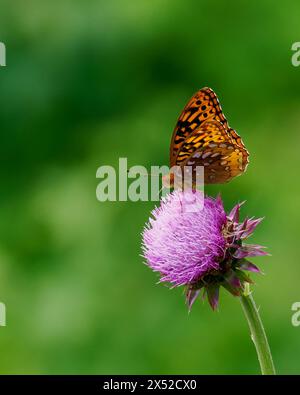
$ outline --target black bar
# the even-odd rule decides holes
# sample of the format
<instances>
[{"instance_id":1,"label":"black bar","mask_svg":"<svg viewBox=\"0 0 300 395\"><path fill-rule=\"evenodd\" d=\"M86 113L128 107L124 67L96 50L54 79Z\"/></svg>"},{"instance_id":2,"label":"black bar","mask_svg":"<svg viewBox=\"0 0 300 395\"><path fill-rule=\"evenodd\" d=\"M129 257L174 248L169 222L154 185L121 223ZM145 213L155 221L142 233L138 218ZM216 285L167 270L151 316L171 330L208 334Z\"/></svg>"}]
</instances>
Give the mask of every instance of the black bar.
<instances>
[{"instance_id":1,"label":"black bar","mask_svg":"<svg viewBox=\"0 0 300 395\"><path fill-rule=\"evenodd\" d=\"M197 393L204 390L228 390L232 391L235 389L239 392L243 387L256 393L258 389L261 391L265 389L270 391L274 385L277 391L283 390L286 391L289 385L295 386L300 384L299 376L233 376L229 376L173 375L155 375L147 376L136 375L82 376L71 375L67 376L62 375L52 376L33 375L21 376L23 375L9 376L4 375L0 377L0 393L4 393L5 388L11 392L16 391L21 394L28 390L31 394L58 393L62 391L67 394L71 393L94 394L109 392L117 392L135 393L143 390L150 393L154 391L168 392L172 391L191 392Z\"/></svg>"}]
</instances>

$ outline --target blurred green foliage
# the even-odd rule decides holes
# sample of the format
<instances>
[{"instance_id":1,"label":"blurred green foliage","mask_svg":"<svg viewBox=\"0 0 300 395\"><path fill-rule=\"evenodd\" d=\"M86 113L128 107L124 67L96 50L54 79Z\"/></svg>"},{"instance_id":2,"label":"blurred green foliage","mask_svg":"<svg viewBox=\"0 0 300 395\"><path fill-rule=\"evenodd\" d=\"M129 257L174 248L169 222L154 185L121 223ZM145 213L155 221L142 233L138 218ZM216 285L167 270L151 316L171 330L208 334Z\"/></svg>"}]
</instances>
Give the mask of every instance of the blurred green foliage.
<instances>
[{"instance_id":1,"label":"blurred green foliage","mask_svg":"<svg viewBox=\"0 0 300 395\"><path fill-rule=\"evenodd\" d=\"M222 292L220 311L214 314L199 300L188 316L181 289L171 291L161 285L156 285L157 277L141 262L140 233L154 203L113 202L101 203L96 200L96 170L101 164L117 165L119 157L127 157L130 166L137 164L146 166L168 164L169 141L176 119L189 97L202 86L210 86L217 92L230 125L240 133L251 155L248 171L228 184L210 187L205 190L212 195L221 192L228 210L239 200L247 200L242 215L266 216L252 240L268 246L272 256L257 259L267 276L256 276L255 297L267 330L278 373L299 373L300 328L291 326L291 304L300 300L299 278L300 268L298 244L300 216L299 156L300 136L300 69L291 65L291 44L300 40L299 18L300 6L298 2L286 0L284 4L268 0L257 1L135 0L62 0L58 1L17 0L1 2L0 39L7 46L7 67L0 70L1 174L0 219L0 300L7 306L7 327L0 328L0 373L162 374L233 373L259 373L256 355L238 299Z\"/></svg>"}]
</instances>

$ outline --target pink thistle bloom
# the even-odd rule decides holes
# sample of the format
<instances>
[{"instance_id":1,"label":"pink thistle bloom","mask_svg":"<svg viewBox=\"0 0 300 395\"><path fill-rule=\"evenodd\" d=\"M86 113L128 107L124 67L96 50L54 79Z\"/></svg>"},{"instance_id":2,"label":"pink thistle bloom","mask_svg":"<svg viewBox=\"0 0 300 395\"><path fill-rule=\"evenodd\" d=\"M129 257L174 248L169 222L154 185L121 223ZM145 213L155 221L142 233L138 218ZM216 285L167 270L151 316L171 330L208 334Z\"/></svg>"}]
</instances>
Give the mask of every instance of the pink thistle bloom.
<instances>
[{"instance_id":1,"label":"pink thistle bloom","mask_svg":"<svg viewBox=\"0 0 300 395\"><path fill-rule=\"evenodd\" d=\"M176 190L163 199L160 206L152 211L152 217L146 225L143 232L143 255L148 266L160 274L160 282L168 282L172 287L186 286L186 298L189 310L202 290L204 295L207 295L210 304L213 309L218 308L219 291L220 285L236 296L240 296L246 282L253 282L243 271L261 272L257 267L246 259L248 257L262 255L267 255L262 246L245 244L244 240L250 236L262 219L247 218L239 224L239 210L242 204L237 204L227 216L221 198L214 199L209 197L204 197L202 192L189 190L183 192Z\"/></svg>"}]
</instances>

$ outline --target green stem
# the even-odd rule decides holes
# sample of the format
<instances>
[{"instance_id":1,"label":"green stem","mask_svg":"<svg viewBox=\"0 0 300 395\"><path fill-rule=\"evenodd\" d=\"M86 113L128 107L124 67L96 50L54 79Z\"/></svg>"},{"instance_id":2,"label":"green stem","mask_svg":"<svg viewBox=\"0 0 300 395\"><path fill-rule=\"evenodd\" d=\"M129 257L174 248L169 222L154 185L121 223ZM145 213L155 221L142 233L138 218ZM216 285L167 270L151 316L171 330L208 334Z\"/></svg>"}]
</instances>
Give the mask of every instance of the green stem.
<instances>
[{"instance_id":1,"label":"green stem","mask_svg":"<svg viewBox=\"0 0 300 395\"><path fill-rule=\"evenodd\" d=\"M248 322L251 334L251 337L255 345L261 369L262 375L274 375L276 374L269 345L263 325L253 298L249 291L249 287L246 287L244 294L240 298L244 312Z\"/></svg>"}]
</instances>

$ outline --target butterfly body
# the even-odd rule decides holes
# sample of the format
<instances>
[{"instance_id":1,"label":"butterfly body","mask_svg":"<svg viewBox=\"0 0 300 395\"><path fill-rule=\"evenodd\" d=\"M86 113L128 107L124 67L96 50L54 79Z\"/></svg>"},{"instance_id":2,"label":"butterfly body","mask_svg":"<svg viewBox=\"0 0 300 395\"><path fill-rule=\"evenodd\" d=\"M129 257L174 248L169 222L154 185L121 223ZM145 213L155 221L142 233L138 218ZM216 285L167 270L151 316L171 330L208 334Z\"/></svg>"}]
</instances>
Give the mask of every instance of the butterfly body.
<instances>
[{"instance_id":1,"label":"butterfly body","mask_svg":"<svg viewBox=\"0 0 300 395\"><path fill-rule=\"evenodd\" d=\"M204 184L224 183L243 173L247 167L249 154L244 145L240 137L229 125L222 111L218 98L212 89L208 88L203 88L196 93L189 101L183 110L178 120L173 133L170 148L170 167L177 166L183 167L190 166L194 172L197 166L204 166ZM166 185L168 179L171 186L173 187L174 179L171 174L167 180L167 176L163 181Z\"/></svg>"}]
</instances>

